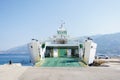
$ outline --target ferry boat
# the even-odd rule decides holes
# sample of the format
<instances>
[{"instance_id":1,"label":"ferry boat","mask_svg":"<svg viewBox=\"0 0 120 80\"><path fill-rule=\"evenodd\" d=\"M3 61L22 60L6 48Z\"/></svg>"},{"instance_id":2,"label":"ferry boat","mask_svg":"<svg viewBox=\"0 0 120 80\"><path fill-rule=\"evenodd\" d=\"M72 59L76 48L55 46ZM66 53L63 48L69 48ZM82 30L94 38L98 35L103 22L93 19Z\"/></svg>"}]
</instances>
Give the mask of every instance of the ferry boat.
<instances>
[{"instance_id":1,"label":"ferry boat","mask_svg":"<svg viewBox=\"0 0 120 80\"><path fill-rule=\"evenodd\" d=\"M30 53L32 58L31 62L35 64L37 62L46 58L47 57L77 57L84 61L87 65L92 64L95 58L95 56L97 45L94 41L93 43L93 40L89 38L87 39L83 42L79 42L79 40L75 40L71 39L67 32L67 29L66 31L65 26L64 28L62 23L61 26L58 28L57 33L56 35L51 37L50 39L43 41L41 41L41 42L35 39L31 39L33 40L29 43L28 47L29 45Z\"/></svg>"}]
</instances>

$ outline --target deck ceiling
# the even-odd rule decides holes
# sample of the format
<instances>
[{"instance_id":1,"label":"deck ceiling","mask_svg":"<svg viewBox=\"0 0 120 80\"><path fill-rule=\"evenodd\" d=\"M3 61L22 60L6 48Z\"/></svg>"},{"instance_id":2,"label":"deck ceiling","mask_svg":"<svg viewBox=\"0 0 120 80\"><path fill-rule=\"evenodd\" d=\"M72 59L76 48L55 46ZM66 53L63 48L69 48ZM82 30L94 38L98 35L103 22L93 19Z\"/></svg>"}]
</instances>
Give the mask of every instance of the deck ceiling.
<instances>
[{"instance_id":1,"label":"deck ceiling","mask_svg":"<svg viewBox=\"0 0 120 80\"><path fill-rule=\"evenodd\" d=\"M46 45L47 48L76 48L80 47L76 44L53 44L49 45Z\"/></svg>"}]
</instances>

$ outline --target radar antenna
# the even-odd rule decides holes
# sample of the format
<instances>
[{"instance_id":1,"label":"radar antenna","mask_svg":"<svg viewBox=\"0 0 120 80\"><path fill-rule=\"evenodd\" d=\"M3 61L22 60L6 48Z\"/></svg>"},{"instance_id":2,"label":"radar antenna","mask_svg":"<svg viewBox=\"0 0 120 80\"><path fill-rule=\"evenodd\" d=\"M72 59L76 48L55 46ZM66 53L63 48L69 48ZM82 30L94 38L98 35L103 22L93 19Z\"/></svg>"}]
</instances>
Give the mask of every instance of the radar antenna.
<instances>
[{"instance_id":1,"label":"radar antenna","mask_svg":"<svg viewBox=\"0 0 120 80\"><path fill-rule=\"evenodd\" d=\"M62 28L64 24L65 26L65 23L62 19L61 22L61 28Z\"/></svg>"}]
</instances>

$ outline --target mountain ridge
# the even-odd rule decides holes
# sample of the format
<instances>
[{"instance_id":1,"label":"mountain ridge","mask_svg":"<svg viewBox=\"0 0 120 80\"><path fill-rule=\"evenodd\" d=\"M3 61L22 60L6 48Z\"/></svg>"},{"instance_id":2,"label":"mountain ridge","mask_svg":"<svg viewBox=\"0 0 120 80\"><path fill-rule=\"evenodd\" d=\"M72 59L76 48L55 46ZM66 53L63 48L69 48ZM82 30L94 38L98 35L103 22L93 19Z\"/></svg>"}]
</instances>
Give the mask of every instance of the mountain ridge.
<instances>
[{"instance_id":1,"label":"mountain ridge","mask_svg":"<svg viewBox=\"0 0 120 80\"><path fill-rule=\"evenodd\" d=\"M98 35L90 36L93 40L93 41L97 43L97 53L96 51L97 55L102 54L113 56L116 55L120 55L120 33L113 33L115 34L110 34ZM22 54L28 54L29 53L28 44L24 44L26 45L16 47L14 48L9 49L4 52L8 53L12 53L16 52ZM87 36L83 36L83 37L76 38L79 39L80 42L82 38L82 41L86 39L84 38L87 38Z\"/></svg>"}]
</instances>

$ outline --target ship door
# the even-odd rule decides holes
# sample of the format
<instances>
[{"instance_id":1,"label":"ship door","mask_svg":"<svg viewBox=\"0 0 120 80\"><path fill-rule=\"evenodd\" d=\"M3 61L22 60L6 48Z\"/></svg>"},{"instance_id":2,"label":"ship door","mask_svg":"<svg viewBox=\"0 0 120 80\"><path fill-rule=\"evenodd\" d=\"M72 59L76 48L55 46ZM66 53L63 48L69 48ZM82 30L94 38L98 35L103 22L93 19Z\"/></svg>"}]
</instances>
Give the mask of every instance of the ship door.
<instances>
[{"instance_id":1,"label":"ship door","mask_svg":"<svg viewBox=\"0 0 120 80\"><path fill-rule=\"evenodd\" d=\"M67 57L67 49L59 49L58 55L60 56L58 57Z\"/></svg>"}]
</instances>

